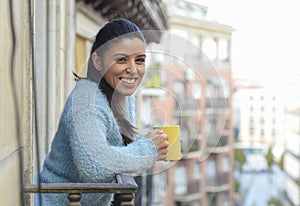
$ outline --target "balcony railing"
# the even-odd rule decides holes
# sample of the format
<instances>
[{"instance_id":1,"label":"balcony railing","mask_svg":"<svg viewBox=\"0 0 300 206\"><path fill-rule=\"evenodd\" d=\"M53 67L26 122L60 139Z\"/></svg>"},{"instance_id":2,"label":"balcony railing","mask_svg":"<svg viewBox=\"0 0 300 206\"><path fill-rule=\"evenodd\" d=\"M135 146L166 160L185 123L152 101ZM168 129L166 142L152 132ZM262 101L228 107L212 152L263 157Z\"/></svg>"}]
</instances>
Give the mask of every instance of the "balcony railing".
<instances>
[{"instance_id":1,"label":"balcony railing","mask_svg":"<svg viewBox=\"0 0 300 206\"><path fill-rule=\"evenodd\" d=\"M180 194L175 195L174 200L178 206L183 205L189 204L193 202L199 202L201 198L201 194L200 189L199 180L191 180L193 181L189 181L187 185L187 190L185 194Z\"/></svg>"},{"instance_id":2,"label":"balcony railing","mask_svg":"<svg viewBox=\"0 0 300 206\"><path fill-rule=\"evenodd\" d=\"M199 100L195 99L180 99L182 100L178 100L177 99L178 103L176 106L176 110L183 111L199 111L200 109L200 104Z\"/></svg>"},{"instance_id":3,"label":"balcony railing","mask_svg":"<svg viewBox=\"0 0 300 206\"><path fill-rule=\"evenodd\" d=\"M221 98L208 98L206 102L206 108L228 108L229 104L228 106L228 98L224 98L220 97Z\"/></svg>"},{"instance_id":4,"label":"balcony railing","mask_svg":"<svg viewBox=\"0 0 300 206\"><path fill-rule=\"evenodd\" d=\"M225 131L223 136L222 134L221 137L217 136L209 136L207 140L207 147L223 147L227 145L228 145L228 136Z\"/></svg>"},{"instance_id":5,"label":"balcony railing","mask_svg":"<svg viewBox=\"0 0 300 206\"><path fill-rule=\"evenodd\" d=\"M68 193L69 206L81 206L80 202L82 193L113 193L118 195L118 201L120 201L119 205L126 206L134 206L133 199L134 199L134 195L137 191L138 187L133 177L125 175L116 175L116 183L50 183L44 184L46 183L38 184L24 184L24 192L27 193Z\"/></svg>"},{"instance_id":6,"label":"balcony railing","mask_svg":"<svg viewBox=\"0 0 300 206\"><path fill-rule=\"evenodd\" d=\"M215 177L211 178L207 178L206 183L206 190L210 192L218 192L223 191L229 189L229 173L227 172L223 172L225 173L219 174Z\"/></svg>"}]
</instances>

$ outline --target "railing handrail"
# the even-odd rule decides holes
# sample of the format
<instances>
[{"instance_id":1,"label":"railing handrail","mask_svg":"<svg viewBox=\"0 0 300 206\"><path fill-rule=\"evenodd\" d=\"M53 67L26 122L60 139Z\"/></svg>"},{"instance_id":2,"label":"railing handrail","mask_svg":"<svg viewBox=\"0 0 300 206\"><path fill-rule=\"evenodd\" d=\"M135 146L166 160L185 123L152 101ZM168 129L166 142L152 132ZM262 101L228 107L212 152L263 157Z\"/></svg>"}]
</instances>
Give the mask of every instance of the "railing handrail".
<instances>
[{"instance_id":1,"label":"railing handrail","mask_svg":"<svg viewBox=\"0 0 300 206\"><path fill-rule=\"evenodd\" d=\"M70 202L78 202L78 205L80 205L81 193L113 193L123 195L120 199L127 203L129 205L134 205L130 203L132 203L134 195L137 191L138 187L133 177L126 175L122 174L118 174L116 177L116 183L52 183L30 184L25 184L23 187L25 193L69 193L68 197Z\"/></svg>"}]
</instances>

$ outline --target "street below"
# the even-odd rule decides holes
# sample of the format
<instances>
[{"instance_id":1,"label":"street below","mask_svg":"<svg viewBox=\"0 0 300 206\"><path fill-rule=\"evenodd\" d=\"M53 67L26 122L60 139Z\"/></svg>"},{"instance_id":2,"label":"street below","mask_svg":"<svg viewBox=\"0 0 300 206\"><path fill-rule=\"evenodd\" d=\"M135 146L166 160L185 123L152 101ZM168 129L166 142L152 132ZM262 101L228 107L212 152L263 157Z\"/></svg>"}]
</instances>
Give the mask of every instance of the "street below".
<instances>
[{"instance_id":1,"label":"street below","mask_svg":"<svg viewBox=\"0 0 300 206\"><path fill-rule=\"evenodd\" d=\"M268 170L266 164L257 164L264 159L262 155L261 158L257 163L257 161L247 161L247 165L245 169L241 172L236 172L236 178L240 183L239 198L238 205L243 206L268 206L268 202L271 198L275 198L280 201L283 197L284 186L285 184L284 178L284 174L277 165L272 166L272 171Z\"/></svg>"}]
</instances>

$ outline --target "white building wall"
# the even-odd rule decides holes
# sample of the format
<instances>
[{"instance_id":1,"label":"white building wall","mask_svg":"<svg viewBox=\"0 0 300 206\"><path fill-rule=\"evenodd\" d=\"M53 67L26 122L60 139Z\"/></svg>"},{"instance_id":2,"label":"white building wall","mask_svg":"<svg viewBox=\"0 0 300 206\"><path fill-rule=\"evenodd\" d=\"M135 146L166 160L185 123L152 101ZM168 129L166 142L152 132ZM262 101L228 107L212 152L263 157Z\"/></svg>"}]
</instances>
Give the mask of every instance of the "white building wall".
<instances>
[{"instance_id":1,"label":"white building wall","mask_svg":"<svg viewBox=\"0 0 300 206\"><path fill-rule=\"evenodd\" d=\"M300 179L300 161L294 156L288 153L285 155L284 166L285 170L288 175L295 179Z\"/></svg>"},{"instance_id":2,"label":"white building wall","mask_svg":"<svg viewBox=\"0 0 300 206\"><path fill-rule=\"evenodd\" d=\"M296 206L300 205L300 189L299 187L292 179L288 178L286 180L286 191L288 191L287 196L288 194L289 199L292 201L293 205L297 205Z\"/></svg>"},{"instance_id":3,"label":"white building wall","mask_svg":"<svg viewBox=\"0 0 300 206\"><path fill-rule=\"evenodd\" d=\"M299 182L300 178L300 122L299 109L300 107L295 105L287 110L286 121L286 131L285 135L286 141L286 152L284 158L284 168L286 175L287 173L286 180L286 186L285 190L289 200L295 205L300 205L300 188L299 183L297 185L297 181Z\"/></svg>"},{"instance_id":4,"label":"white building wall","mask_svg":"<svg viewBox=\"0 0 300 206\"><path fill-rule=\"evenodd\" d=\"M242 143L247 145L252 144L259 144L263 143L270 144L283 144L284 142L284 105L276 94L272 94L271 92L264 89L241 89L235 94L235 98L238 99L238 106L235 105L235 109L239 112L238 116L239 122L234 124L239 124L239 131L240 129L238 140Z\"/></svg>"}]
</instances>

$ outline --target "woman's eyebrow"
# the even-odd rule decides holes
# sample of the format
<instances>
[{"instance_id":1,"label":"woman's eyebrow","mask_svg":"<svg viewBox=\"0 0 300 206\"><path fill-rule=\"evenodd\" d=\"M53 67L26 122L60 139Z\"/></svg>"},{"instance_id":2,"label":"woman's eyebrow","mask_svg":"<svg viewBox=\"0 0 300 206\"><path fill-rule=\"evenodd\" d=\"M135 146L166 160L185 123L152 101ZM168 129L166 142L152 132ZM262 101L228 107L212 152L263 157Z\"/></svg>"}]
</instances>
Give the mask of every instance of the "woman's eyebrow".
<instances>
[{"instance_id":1,"label":"woman's eyebrow","mask_svg":"<svg viewBox=\"0 0 300 206\"><path fill-rule=\"evenodd\" d=\"M117 53L112 56L129 56L126 54L121 53Z\"/></svg>"},{"instance_id":2,"label":"woman's eyebrow","mask_svg":"<svg viewBox=\"0 0 300 206\"><path fill-rule=\"evenodd\" d=\"M112 56L125 56L126 57L131 55L121 53L117 53ZM146 54L138 54L140 55L136 55L139 57L146 57Z\"/></svg>"}]
</instances>

